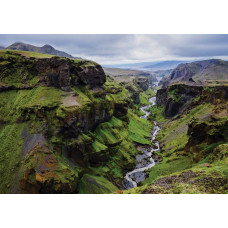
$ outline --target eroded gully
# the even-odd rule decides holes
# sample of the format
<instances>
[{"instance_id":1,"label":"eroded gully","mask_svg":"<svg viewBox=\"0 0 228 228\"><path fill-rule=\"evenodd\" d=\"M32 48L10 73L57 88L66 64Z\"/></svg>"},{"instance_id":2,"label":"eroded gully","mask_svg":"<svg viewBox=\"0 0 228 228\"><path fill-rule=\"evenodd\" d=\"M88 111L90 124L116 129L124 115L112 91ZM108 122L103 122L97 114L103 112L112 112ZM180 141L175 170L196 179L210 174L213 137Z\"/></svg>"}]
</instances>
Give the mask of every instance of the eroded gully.
<instances>
[{"instance_id":1,"label":"eroded gully","mask_svg":"<svg viewBox=\"0 0 228 228\"><path fill-rule=\"evenodd\" d=\"M160 150L160 146L158 141L156 141L156 137L161 128L158 126L156 121L154 121L154 126L151 132L151 138L152 146L145 148L142 149L143 153L144 154L138 155L136 157L137 164L133 171L128 172L125 176L123 182L126 189L130 189L136 187L137 187L137 183L138 183L145 180L146 178L146 173L145 171L151 168L156 164L153 158L152 157L153 152L159 151ZM153 97L149 99L150 105L141 107L140 109L144 112L144 115L139 118L142 118L147 119L151 112L145 111L149 108L155 105L156 97Z\"/></svg>"}]
</instances>

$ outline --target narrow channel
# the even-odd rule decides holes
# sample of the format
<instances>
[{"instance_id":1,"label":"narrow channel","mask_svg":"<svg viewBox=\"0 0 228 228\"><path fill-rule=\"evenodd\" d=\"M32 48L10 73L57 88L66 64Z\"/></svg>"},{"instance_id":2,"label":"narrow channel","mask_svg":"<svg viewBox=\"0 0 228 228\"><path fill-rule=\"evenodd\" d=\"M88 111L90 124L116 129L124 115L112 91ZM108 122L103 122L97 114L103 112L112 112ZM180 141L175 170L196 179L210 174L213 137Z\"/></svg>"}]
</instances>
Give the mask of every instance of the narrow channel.
<instances>
[{"instance_id":1,"label":"narrow channel","mask_svg":"<svg viewBox=\"0 0 228 228\"><path fill-rule=\"evenodd\" d=\"M137 187L137 183L138 183L145 180L147 175L145 171L151 168L156 164L153 158L152 157L152 153L160 150L160 146L158 141L156 141L156 137L161 128L158 126L156 121L154 121L154 126L152 131L151 132L151 138L152 146L148 148L143 148L143 154L139 155L136 156L137 165L135 166L134 170L129 172L125 175L123 183L125 188L127 189L131 189L132 188ZM142 118L147 119L151 112L145 111L149 108L155 105L156 101L156 97L153 97L149 99L150 105L141 107L140 109L144 112L144 115L139 118Z\"/></svg>"}]
</instances>

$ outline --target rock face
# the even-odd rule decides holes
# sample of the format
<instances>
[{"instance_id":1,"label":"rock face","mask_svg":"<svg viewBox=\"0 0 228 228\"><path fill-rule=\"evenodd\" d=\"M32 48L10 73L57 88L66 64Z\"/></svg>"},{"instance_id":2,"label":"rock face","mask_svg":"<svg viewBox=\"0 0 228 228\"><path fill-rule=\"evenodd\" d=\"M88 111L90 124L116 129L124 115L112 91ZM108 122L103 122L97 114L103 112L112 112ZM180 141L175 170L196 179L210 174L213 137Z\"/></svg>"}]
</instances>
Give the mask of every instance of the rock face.
<instances>
[{"instance_id":1,"label":"rock face","mask_svg":"<svg viewBox=\"0 0 228 228\"><path fill-rule=\"evenodd\" d=\"M6 49L15 50L28 51L32 52L36 52L45 54L56 55L61 57L74 58L74 57L62 51L59 51L55 49L50 45L47 44L41 47L39 47L32 45L19 42L17 42L7 47Z\"/></svg>"},{"instance_id":2,"label":"rock face","mask_svg":"<svg viewBox=\"0 0 228 228\"><path fill-rule=\"evenodd\" d=\"M183 85L173 85L165 89L161 89L157 91L156 97L157 105L159 106L164 105L165 108L164 113L165 117L172 117L176 115L181 112L185 111L191 103L193 99L197 96L201 95L202 91L203 91L203 87L199 87Z\"/></svg>"},{"instance_id":3,"label":"rock face","mask_svg":"<svg viewBox=\"0 0 228 228\"><path fill-rule=\"evenodd\" d=\"M149 85L149 81L147 77L138 77L140 78L136 78L135 81L138 86L144 91L146 91L148 89Z\"/></svg>"},{"instance_id":4,"label":"rock face","mask_svg":"<svg viewBox=\"0 0 228 228\"><path fill-rule=\"evenodd\" d=\"M182 64L181 64L171 72L169 76L162 79L163 80L159 83L161 84L165 87L169 86L168 85L173 83L184 82L192 84L196 83L198 84L206 82L210 83L210 80L216 81L216 80L220 81L221 80L227 80L228 78L228 62L226 61L221 60L217 59L209 59L211 60L198 61L190 63Z\"/></svg>"},{"instance_id":5,"label":"rock face","mask_svg":"<svg viewBox=\"0 0 228 228\"><path fill-rule=\"evenodd\" d=\"M156 101L158 106L164 105L165 109L164 110L164 116L168 118L173 117L178 114L181 114L191 106L195 106L200 104L204 102L207 102L213 104L223 103L227 101L228 99L228 87L226 86L205 87L201 86L193 86L182 84L175 84L177 85L173 85L166 87L168 88L158 90L156 96ZM196 101L193 100L197 97L201 98Z\"/></svg>"},{"instance_id":6,"label":"rock face","mask_svg":"<svg viewBox=\"0 0 228 228\"><path fill-rule=\"evenodd\" d=\"M106 77L104 72L101 66L97 64L91 65L86 66L87 61L82 61L76 64L72 60L59 58L60 57L54 57L49 59L40 59L35 63L38 73L41 77L40 82L49 86L53 86L61 89L65 91L70 91L70 87L80 85L80 84L89 86L89 88L94 88L94 87L103 85L106 81ZM85 65L82 67L83 63Z\"/></svg>"},{"instance_id":7,"label":"rock face","mask_svg":"<svg viewBox=\"0 0 228 228\"><path fill-rule=\"evenodd\" d=\"M41 147L36 147L31 150L26 156L24 160L21 168L24 174L21 182L21 186L22 190L26 193L75 193L77 185L77 178L71 170L67 168L63 168L58 162L54 153L49 150L46 145Z\"/></svg>"},{"instance_id":8,"label":"rock face","mask_svg":"<svg viewBox=\"0 0 228 228\"><path fill-rule=\"evenodd\" d=\"M100 86L104 84L106 80L106 77L104 72L101 66L97 64L98 65L92 66L85 66L81 71L79 68L78 77L79 79L72 83L75 85L78 85L78 82L81 82L87 85L91 88L98 86Z\"/></svg>"},{"instance_id":9,"label":"rock face","mask_svg":"<svg viewBox=\"0 0 228 228\"><path fill-rule=\"evenodd\" d=\"M5 64L1 64L0 69L0 80L3 84L0 88L1 91L14 88L17 87L18 89L31 88L40 84L43 86L50 86L54 87L59 88L65 91L70 91L72 86L85 85L91 88L98 87L104 84L106 80L105 74L101 66L93 62L84 60L72 60L65 58L56 57L48 58L34 59L36 58L28 58L13 53L12 57L5 59L0 57L0 60ZM12 78L9 86L7 86L9 74ZM35 77L39 77L35 82L33 81ZM12 83L16 85L13 87Z\"/></svg>"},{"instance_id":10,"label":"rock face","mask_svg":"<svg viewBox=\"0 0 228 228\"><path fill-rule=\"evenodd\" d=\"M193 158L194 162L198 162L199 161L213 150L218 144L226 142L228 138L227 137L228 121L227 119L219 118L217 119L212 117L209 120L200 122L195 120L188 125L188 134L189 138L188 142L185 147L185 152L187 153L191 153ZM202 148L203 145L203 150Z\"/></svg>"}]
</instances>

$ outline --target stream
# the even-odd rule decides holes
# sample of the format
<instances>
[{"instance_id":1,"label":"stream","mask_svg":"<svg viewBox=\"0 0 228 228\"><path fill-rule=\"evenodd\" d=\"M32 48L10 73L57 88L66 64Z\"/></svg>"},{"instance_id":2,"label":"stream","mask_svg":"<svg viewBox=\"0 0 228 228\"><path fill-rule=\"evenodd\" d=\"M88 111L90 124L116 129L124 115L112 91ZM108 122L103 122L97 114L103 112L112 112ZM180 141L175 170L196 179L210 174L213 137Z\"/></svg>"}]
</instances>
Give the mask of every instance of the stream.
<instances>
[{"instance_id":1,"label":"stream","mask_svg":"<svg viewBox=\"0 0 228 228\"><path fill-rule=\"evenodd\" d=\"M152 157L152 153L160 150L160 146L158 141L156 141L156 137L161 128L158 126L156 121L154 121L154 126L151 132L151 142L153 142L153 145L148 148L142 148L143 154L137 155L136 158L137 164L134 169L134 170L129 172L125 175L123 183L126 189L130 189L136 187L137 187L137 183L138 183L145 180L147 176L145 170L147 170L151 168L156 164L153 158ZM143 113L144 111L144 115L139 118L142 118L147 119L151 112L145 111L149 108L155 105L156 97L153 97L149 99L149 101L150 105L144 106L140 108Z\"/></svg>"}]
</instances>

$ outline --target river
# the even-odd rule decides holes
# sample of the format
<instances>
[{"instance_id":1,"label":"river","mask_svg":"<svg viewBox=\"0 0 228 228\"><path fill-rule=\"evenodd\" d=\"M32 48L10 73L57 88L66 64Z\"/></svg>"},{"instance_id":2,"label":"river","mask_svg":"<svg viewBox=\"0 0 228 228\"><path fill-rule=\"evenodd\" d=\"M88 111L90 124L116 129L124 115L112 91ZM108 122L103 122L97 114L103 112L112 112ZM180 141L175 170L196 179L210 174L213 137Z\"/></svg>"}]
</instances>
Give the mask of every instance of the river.
<instances>
[{"instance_id":1,"label":"river","mask_svg":"<svg viewBox=\"0 0 228 228\"><path fill-rule=\"evenodd\" d=\"M152 130L151 133L151 141L153 145L148 148L143 148L143 154L137 155L136 158L137 164L133 170L129 172L125 175L123 183L126 189L130 189L136 187L137 187L137 183L138 183L145 180L147 176L146 172L145 171L151 168L156 164L153 158L152 157L152 153L160 150L160 146L158 141L156 141L156 137L161 128L158 126L156 121L154 121L154 125ZM156 97L153 97L149 99L149 101L150 105L141 107L140 109L144 112L144 115L139 118L142 118L147 119L150 114L150 112L146 111L146 110L154 105L155 105Z\"/></svg>"}]
</instances>

